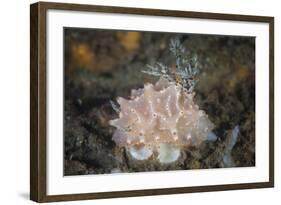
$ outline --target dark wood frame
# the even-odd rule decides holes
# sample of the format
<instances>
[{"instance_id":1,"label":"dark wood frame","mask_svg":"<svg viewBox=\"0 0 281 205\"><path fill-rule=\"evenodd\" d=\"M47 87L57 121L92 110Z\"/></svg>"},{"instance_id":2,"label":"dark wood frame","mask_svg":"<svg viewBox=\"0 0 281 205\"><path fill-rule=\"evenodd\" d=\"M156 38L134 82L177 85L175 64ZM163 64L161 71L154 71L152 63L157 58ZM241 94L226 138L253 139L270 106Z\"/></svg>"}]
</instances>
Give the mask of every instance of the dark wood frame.
<instances>
[{"instance_id":1,"label":"dark wood frame","mask_svg":"<svg viewBox=\"0 0 281 205\"><path fill-rule=\"evenodd\" d=\"M41 202L94 199L120 197L142 196L149 195L172 194L196 192L201 192L244 189L259 188L274 187L274 17L240 15L196 12L165 10L145 9L133 8L98 6L92 5L70 4L58 3L40 2L30 5L30 74L31 78L30 89L30 199L34 201ZM269 24L269 32L270 36L269 40L270 58L269 70L270 74L270 82L269 91L270 95L269 116L269 139L269 182L248 183L221 185L204 186L177 188L172 188L110 192L81 194L57 195L47 195L46 190L47 183L46 182L46 131L46 116L47 112L46 107L46 86L46 13L48 9L69 10L92 12L100 12L144 15L165 16L225 20L239 21L262 22Z\"/></svg>"}]
</instances>

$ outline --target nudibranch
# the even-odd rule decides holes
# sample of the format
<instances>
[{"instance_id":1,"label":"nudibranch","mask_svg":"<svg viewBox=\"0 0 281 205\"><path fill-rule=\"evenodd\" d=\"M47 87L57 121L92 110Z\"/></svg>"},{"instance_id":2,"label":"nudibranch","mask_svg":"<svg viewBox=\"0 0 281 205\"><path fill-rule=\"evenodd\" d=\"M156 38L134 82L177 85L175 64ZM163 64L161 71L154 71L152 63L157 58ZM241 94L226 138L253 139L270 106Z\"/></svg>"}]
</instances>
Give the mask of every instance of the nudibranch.
<instances>
[{"instance_id":1,"label":"nudibranch","mask_svg":"<svg viewBox=\"0 0 281 205\"><path fill-rule=\"evenodd\" d=\"M184 92L181 85L170 81L164 78L160 78L155 84L145 84L143 88L131 91L130 99L125 99L119 96L116 101L120 104L119 118L109 121L109 125L116 127L112 138L119 147L125 147L132 157L137 160L144 160L149 159L154 153L159 161L162 164L176 162L181 154L181 150L190 146L198 146L202 141L207 140L209 134L214 127L213 123L209 120L207 114L196 105L193 100L195 93Z\"/></svg>"}]
</instances>

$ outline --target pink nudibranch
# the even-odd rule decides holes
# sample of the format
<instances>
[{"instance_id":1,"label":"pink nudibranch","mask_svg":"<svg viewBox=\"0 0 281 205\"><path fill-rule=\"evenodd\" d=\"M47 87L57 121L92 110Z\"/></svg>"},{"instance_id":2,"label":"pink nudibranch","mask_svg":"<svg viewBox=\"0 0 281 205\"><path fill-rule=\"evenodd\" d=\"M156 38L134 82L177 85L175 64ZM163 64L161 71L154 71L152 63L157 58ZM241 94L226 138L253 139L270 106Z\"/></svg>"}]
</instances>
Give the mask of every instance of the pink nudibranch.
<instances>
[{"instance_id":1,"label":"pink nudibranch","mask_svg":"<svg viewBox=\"0 0 281 205\"><path fill-rule=\"evenodd\" d=\"M198 146L202 141L207 140L208 133L215 127L203 110L200 110L198 106L193 102L194 93L188 93L183 90L182 87L174 82L170 82L163 78L161 78L155 85L151 84L145 84L143 88L131 91L131 96L129 100L120 97L116 100L120 105L119 118L109 121L109 124L117 128L113 135L113 139L118 147L125 147L136 160L145 160L152 156L153 153L158 153L158 160L162 163L170 163L175 161L180 157L180 152L183 147Z\"/></svg>"}]
</instances>

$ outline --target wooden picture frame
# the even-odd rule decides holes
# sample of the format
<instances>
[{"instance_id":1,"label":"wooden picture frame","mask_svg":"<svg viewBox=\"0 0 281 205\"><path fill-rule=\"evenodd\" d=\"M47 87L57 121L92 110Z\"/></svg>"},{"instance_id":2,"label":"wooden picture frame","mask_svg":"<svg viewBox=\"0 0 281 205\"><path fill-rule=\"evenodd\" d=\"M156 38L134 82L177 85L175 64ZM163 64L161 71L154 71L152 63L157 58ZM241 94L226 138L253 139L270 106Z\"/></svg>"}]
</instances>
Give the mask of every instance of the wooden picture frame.
<instances>
[{"instance_id":1,"label":"wooden picture frame","mask_svg":"<svg viewBox=\"0 0 281 205\"><path fill-rule=\"evenodd\" d=\"M139 196L201 192L244 189L274 187L274 17L226 14L195 12L149 9L131 8L89 5L56 3L41 2L30 5L30 100L30 179L30 199L37 202L51 202L56 201L79 200ZM47 62L46 58L47 54L47 10L77 11L82 12L97 12L119 14L146 15L147 16L170 17L217 20L241 22L253 22L269 24L269 118L269 122L264 122L269 124L269 164L268 169L269 177L267 181L248 183L244 183L216 185L181 187L135 190L123 191L114 191L94 193L78 193L70 194L48 195L47 190L48 183L47 180L47 135L48 131L47 122L48 108L47 101L48 96L47 87Z\"/></svg>"}]
</instances>

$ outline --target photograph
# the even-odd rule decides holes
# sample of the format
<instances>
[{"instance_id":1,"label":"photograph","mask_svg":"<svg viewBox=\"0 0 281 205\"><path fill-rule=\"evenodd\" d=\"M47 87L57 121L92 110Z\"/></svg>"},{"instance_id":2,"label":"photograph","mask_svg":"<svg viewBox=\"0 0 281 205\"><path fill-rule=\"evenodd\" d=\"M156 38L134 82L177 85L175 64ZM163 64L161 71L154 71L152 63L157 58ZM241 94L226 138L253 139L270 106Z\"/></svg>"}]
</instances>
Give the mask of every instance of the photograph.
<instances>
[{"instance_id":1,"label":"photograph","mask_svg":"<svg viewBox=\"0 0 281 205\"><path fill-rule=\"evenodd\" d=\"M103 29L71 27L63 27L63 151L63 176L84 175L111 174L168 171L252 167L256 166L255 133L255 70L256 40L255 36L244 36L182 33Z\"/></svg>"},{"instance_id":2,"label":"photograph","mask_svg":"<svg viewBox=\"0 0 281 205\"><path fill-rule=\"evenodd\" d=\"M30 199L37 202L65 201L175 194L274 187L274 17L254 15L172 10L131 7L125 7L64 3L38 2L30 6L30 105L32 109L30 113Z\"/></svg>"}]
</instances>

